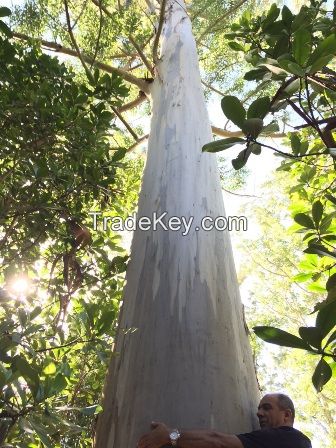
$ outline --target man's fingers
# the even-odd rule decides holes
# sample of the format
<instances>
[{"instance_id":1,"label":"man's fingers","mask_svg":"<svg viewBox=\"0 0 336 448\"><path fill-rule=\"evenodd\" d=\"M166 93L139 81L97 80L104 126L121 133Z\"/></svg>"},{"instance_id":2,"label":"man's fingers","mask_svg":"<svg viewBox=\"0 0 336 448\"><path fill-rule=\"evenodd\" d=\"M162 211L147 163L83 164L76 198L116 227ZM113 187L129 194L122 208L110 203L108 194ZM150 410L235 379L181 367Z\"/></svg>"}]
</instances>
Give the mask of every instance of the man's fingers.
<instances>
[{"instance_id":1,"label":"man's fingers","mask_svg":"<svg viewBox=\"0 0 336 448\"><path fill-rule=\"evenodd\" d=\"M151 425L151 429L153 429L157 428L160 424L159 422L152 422Z\"/></svg>"}]
</instances>

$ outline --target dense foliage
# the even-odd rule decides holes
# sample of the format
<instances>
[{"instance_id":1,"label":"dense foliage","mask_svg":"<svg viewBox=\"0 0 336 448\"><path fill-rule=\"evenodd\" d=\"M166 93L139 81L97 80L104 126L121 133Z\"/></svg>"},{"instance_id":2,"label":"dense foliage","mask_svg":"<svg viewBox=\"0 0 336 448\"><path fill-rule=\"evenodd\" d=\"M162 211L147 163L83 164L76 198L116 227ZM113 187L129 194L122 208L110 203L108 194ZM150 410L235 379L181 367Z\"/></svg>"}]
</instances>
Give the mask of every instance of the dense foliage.
<instances>
[{"instance_id":1,"label":"dense foliage","mask_svg":"<svg viewBox=\"0 0 336 448\"><path fill-rule=\"evenodd\" d=\"M142 162L123 159L127 150L112 144L111 136L119 138L111 106L118 105L129 93L118 76L102 74L96 69L92 84L78 82L74 73L56 59L42 53L37 45L23 46L0 37L0 90L1 130L0 143L1 177L0 194L1 300L0 315L0 441L16 447L61 446L91 446L95 415L99 410L99 401L116 324L127 256L120 244L120 237L108 229L104 230L100 222L94 231L90 211L97 210L108 216L117 215L127 216L135 207Z\"/></svg>"},{"instance_id":2,"label":"dense foliage","mask_svg":"<svg viewBox=\"0 0 336 448\"><path fill-rule=\"evenodd\" d=\"M336 187L335 173L336 163L336 144L333 132L336 127L335 109L336 105L336 73L334 69L336 44L335 9L329 13L324 7L324 1L312 1L310 6L304 6L294 15L286 5L280 10L274 3L267 13L255 18L249 13L244 14L238 23L233 24L227 37L233 50L245 53L245 59L254 67L245 74L245 80L257 83L256 91L262 95L265 88L274 90L273 97L261 96L252 102L247 110L236 96L224 96L221 103L224 115L242 131L242 137L233 137L215 141L204 146L203 151L215 152L225 150L237 144L244 147L232 162L234 168L239 170L246 164L251 154L260 155L262 148L275 151L276 155L284 158L280 168L288 173L288 178L296 178L296 185L290 188L289 193L292 199L292 209L298 232L304 233L303 239L306 243L304 272L298 274L296 280L310 283L310 289L326 292L325 300L314 307L313 311L317 313L315 325L299 327L299 337L272 326L258 326L254 329L257 335L270 343L300 348L321 356L311 379L319 392L336 370L336 280L335 223ZM282 114L284 109L287 113L287 125L294 129L287 134L291 152L272 146L262 138L279 129L277 115Z\"/></svg>"}]
</instances>

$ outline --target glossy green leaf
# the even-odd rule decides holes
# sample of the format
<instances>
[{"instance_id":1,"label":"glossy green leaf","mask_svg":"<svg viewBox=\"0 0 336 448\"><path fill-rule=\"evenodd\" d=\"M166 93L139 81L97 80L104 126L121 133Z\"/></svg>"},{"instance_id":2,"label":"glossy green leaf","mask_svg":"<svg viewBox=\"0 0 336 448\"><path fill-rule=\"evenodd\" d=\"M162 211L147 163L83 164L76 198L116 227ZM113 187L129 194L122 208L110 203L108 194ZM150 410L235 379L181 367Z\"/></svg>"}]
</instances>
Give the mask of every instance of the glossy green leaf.
<instances>
[{"instance_id":1,"label":"glossy green leaf","mask_svg":"<svg viewBox=\"0 0 336 448\"><path fill-rule=\"evenodd\" d=\"M315 227L313 220L311 219L309 215L303 213L299 213L294 216L295 223L296 222L302 226L310 229L314 229Z\"/></svg>"},{"instance_id":2,"label":"glossy green leaf","mask_svg":"<svg viewBox=\"0 0 336 448\"><path fill-rule=\"evenodd\" d=\"M321 201L317 200L319 201L315 201L312 207L312 213L313 219L316 227L317 229L322 218L323 212L323 206L321 202Z\"/></svg>"},{"instance_id":3,"label":"glossy green leaf","mask_svg":"<svg viewBox=\"0 0 336 448\"><path fill-rule=\"evenodd\" d=\"M252 103L249 107L247 113L247 117L248 119L252 118L256 118L263 119L269 111L270 107L270 101L269 97L261 97L252 102Z\"/></svg>"},{"instance_id":4,"label":"glossy green leaf","mask_svg":"<svg viewBox=\"0 0 336 448\"><path fill-rule=\"evenodd\" d=\"M8 26L7 24L0 20L0 33L2 33L6 36L8 37L12 37L12 32Z\"/></svg>"},{"instance_id":5,"label":"glossy green leaf","mask_svg":"<svg viewBox=\"0 0 336 448\"><path fill-rule=\"evenodd\" d=\"M248 159L251 153L251 149L250 148L246 148L246 149L242 151L238 154L237 158L233 159L231 162L234 169L237 170L241 169L242 167L246 165Z\"/></svg>"},{"instance_id":6,"label":"glossy green leaf","mask_svg":"<svg viewBox=\"0 0 336 448\"><path fill-rule=\"evenodd\" d=\"M315 62L323 57L330 55L334 55L336 51L336 34L331 34L321 41L313 52L310 58L309 57L308 65L311 65L315 63Z\"/></svg>"},{"instance_id":7,"label":"glossy green leaf","mask_svg":"<svg viewBox=\"0 0 336 448\"><path fill-rule=\"evenodd\" d=\"M332 371L328 363L322 358L321 359L315 369L312 379L313 384L317 392L321 392L324 386L330 379L332 375Z\"/></svg>"},{"instance_id":8,"label":"glossy green leaf","mask_svg":"<svg viewBox=\"0 0 336 448\"><path fill-rule=\"evenodd\" d=\"M301 66L305 66L307 62L311 52L311 33L307 28L301 28L294 33L293 47L293 51L294 57L297 63Z\"/></svg>"},{"instance_id":9,"label":"glossy green leaf","mask_svg":"<svg viewBox=\"0 0 336 448\"><path fill-rule=\"evenodd\" d=\"M12 15L11 14L11 10L9 8L5 7L0 7L0 17L4 17Z\"/></svg>"},{"instance_id":10,"label":"glossy green leaf","mask_svg":"<svg viewBox=\"0 0 336 448\"><path fill-rule=\"evenodd\" d=\"M336 253L330 251L322 245L320 244L310 244L308 248L304 250L305 253L310 254L315 254L328 257L335 259L336 259Z\"/></svg>"},{"instance_id":11,"label":"glossy green leaf","mask_svg":"<svg viewBox=\"0 0 336 448\"><path fill-rule=\"evenodd\" d=\"M225 150L230 148L235 145L245 143L245 140L241 138L237 137L230 137L232 138L227 138L214 141L207 144L202 147L202 151L205 152L217 152Z\"/></svg>"},{"instance_id":12,"label":"glossy green leaf","mask_svg":"<svg viewBox=\"0 0 336 448\"><path fill-rule=\"evenodd\" d=\"M319 328L313 327L300 327L299 329L299 333L301 337L305 342L311 346L316 348L319 349L321 348L321 343L323 338Z\"/></svg>"},{"instance_id":13,"label":"glossy green leaf","mask_svg":"<svg viewBox=\"0 0 336 448\"><path fill-rule=\"evenodd\" d=\"M242 104L238 98L234 96L226 96L222 98L221 105L223 111L226 117L230 120L237 126L241 128L245 120L246 116L246 112Z\"/></svg>"},{"instance_id":14,"label":"glossy green leaf","mask_svg":"<svg viewBox=\"0 0 336 448\"><path fill-rule=\"evenodd\" d=\"M316 319L316 327L318 328L322 335L322 337L325 337L336 325L336 301L334 301L328 304L327 304L321 308L318 312Z\"/></svg>"},{"instance_id":15,"label":"glossy green leaf","mask_svg":"<svg viewBox=\"0 0 336 448\"><path fill-rule=\"evenodd\" d=\"M263 128L263 120L260 118L247 118L249 119L245 120L242 126L242 131L243 131L245 135L250 136L253 138L257 138L257 137L261 132Z\"/></svg>"},{"instance_id":16,"label":"glossy green leaf","mask_svg":"<svg viewBox=\"0 0 336 448\"><path fill-rule=\"evenodd\" d=\"M311 347L304 341L298 337L280 329L270 326L257 326L253 328L253 329L257 336L267 342L278 345L283 346L295 348L303 349L311 351Z\"/></svg>"}]
</instances>

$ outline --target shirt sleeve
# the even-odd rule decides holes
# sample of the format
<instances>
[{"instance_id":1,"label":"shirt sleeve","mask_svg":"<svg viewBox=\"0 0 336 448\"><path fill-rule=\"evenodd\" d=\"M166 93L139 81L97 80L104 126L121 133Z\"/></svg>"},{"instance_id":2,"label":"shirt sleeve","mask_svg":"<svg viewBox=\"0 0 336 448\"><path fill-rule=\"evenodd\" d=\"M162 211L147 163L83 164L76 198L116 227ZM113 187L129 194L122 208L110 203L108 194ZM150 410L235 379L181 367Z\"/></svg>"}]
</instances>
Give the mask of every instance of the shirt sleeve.
<instances>
[{"instance_id":1,"label":"shirt sleeve","mask_svg":"<svg viewBox=\"0 0 336 448\"><path fill-rule=\"evenodd\" d=\"M238 434L237 436L242 443L244 448L268 448L271 446L275 448L276 446L274 443L274 433L263 430L257 430L248 433L242 434Z\"/></svg>"}]
</instances>

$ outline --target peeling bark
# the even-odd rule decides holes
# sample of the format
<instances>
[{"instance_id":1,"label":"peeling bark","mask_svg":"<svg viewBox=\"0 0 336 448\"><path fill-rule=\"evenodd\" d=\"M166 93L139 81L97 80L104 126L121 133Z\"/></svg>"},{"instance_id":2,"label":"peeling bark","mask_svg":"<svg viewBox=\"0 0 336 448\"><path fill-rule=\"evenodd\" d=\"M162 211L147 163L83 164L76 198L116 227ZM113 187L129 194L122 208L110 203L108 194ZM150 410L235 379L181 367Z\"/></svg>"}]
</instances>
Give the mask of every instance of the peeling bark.
<instances>
[{"instance_id":1,"label":"peeling bark","mask_svg":"<svg viewBox=\"0 0 336 448\"><path fill-rule=\"evenodd\" d=\"M174 428L212 428L231 433L248 431L256 426L255 410L258 397L258 391L252 357L245 328L228 232L194 230L204 216L224 216L224 207L215 156L201 152L202 145L210 141L212 135L201 84L195 41L192 36L191 25L182 3L169 1L162 38L162 55L157 68L158 76L151 85L152 117L147 160L139 202L138 217L167 211L169 216L195 217L189 235L183 236L181 231L135 231L133 240L117 340L104 391L104 411L98 420L96 447L101 448L135 448L138 437L149 430L151 420L164 422Z\"/></svg>"}]
</instances>

